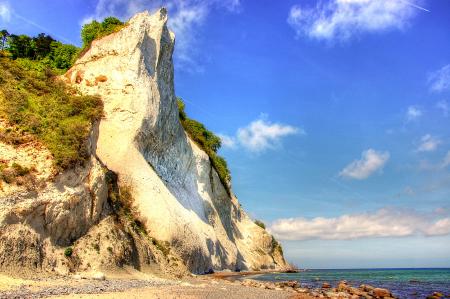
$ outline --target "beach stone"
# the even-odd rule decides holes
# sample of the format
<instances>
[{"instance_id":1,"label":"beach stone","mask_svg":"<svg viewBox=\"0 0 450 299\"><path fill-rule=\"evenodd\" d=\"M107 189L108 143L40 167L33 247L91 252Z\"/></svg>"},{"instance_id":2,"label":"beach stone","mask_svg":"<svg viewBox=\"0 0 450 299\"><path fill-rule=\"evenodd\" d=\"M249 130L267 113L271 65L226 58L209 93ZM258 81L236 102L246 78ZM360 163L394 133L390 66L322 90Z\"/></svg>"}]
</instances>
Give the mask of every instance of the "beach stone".
<instances>
[{"instance_id":1,"label":"beach stone","mask_svg":"<svg viewBox=\"0 0 450 299\"><path fill-rule=\"evenodd\" d=\"M104 273L100 272L97 272L92 275L92 279L97 280L105 280L106 278Z\"/></svg>"},{"instance_id":2,"label":"beach stone","mask_svg":"<svg viewBox=\"0 0 450 299\"><path fill-rule=\"evenodd\" d=\"M438 292L433 292L433 294L431 295L439 297L444 297L444 295L442 293Z\"/></svg>"},{"instance_id":3,"label":"beach stone","mask_svg":"<svg viewBox=\"0 0 450 299\"><path fill-rule=\"evenodd\" d=\"M365 284L361 284L359 288L363 291L368 292L372 291L374 288L373 286L367 285Z\"/></svg>"},{"instance_id":4,"label":"beach stone","mask_svg":"<svg viewBox=\"0 0 450 299\"><path fill-rule=\"evenodd\" d=\"M372 291L374 296L378 298L391 297L392 297L392 295L390 291L386 289L382 288L374 288Z\"/></svg>"},{"instance_id":5,"label":"beach stone","mask_svg":"<svg viewBox=\"0 0 450 299\"><path fill-rule=\"evenodd\" d=\"M367 295L367 293L357 288L352 287L348 287L347 291L351 294L354 295L358 296L362 296Z\"/></svg>"},{"instance_id":6,"label":"beach stone","mask_svg":"<svg viewBox=\"0 0 450 299\"><path fill-rule=\"evenodd\" d=\"M322 285L322 288L327 289L331 288L331 286L328 282L324 282Z\"/></svg>"},{"instance_id":7,"label":"beach stone","mask_svg":"<svg viewBox=\"0 0 450 299\"><path fill-rule=\"evenodd\" d=\"M347 283L348 282L344 280L339 282L337 287L337 291L347 291L349 287Z\"/></svg>"},{"instance_id":8,"label":"beach stone","mask_svg":"<svg viewBox=\"0 0 450 299\"><path fill-rule=\"evenodd\" d=\"M284 288L298 288L300 287L300 283L297 281L293 280L291 281L283 281L275 283L276 286Z\"/></svg>"}]
</instances>

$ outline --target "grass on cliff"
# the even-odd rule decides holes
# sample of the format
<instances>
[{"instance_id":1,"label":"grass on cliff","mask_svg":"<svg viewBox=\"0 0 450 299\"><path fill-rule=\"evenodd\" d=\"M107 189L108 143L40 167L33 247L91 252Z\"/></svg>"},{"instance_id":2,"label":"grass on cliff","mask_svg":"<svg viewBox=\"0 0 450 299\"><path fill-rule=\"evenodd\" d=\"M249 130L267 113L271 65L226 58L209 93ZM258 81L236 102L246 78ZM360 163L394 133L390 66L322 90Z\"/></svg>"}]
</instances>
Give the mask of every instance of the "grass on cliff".
<instances>
[{"instance_id":1,"label":"grass on cliff","mask_svg":"<svg viewBox=\"0 0 450 299\"><path fill-rule=\"evenodd\" d=\"M114 212L119 218L125 226L129 227L137 234L151 242L166 258L170 252L170 244L166 241L161 241L149 236L145 224L145 220L141 215L135 205L133 195L133 191L131 185L125 185L119 186L117 174L107 169L106 174L106 181L108 185L108 200Z\"/></svg>"},{"instance_id":2,"label":"grass on cliff","mask_svg":"<svg viewBox=\"0 0 450 299\"><path fill-rule=\"evenodd\" d=\"M26 59L11 60L5 57L0 57L0 118L5 120L13 127L8 129L0 131L0 141L15 145L29 141L27 135L32 135L49 149L53 156L55 165L60 170L83 164L88 157L87 139L93 122L101 118L103 111L103 105L101 99L95 96L82 96L76 90L57 80L50 69L42 69L39 63Z\"/></svg>"},{"instance_id":3,"label":"grass on cliff","mask_svg":"<svg viewBox=\"0 0 450 299\"><path fill-rule=\"evenodd\" d=\"M212 132L205 128L205 126L199 122L189 118L186 114L185 109L185 105L182 99L178 98L177 101L179 113L179 118L182 125L185 131L186 131L193 141L197 143L206 153L209 156L211 163L218 174L221 181L228 193L230 192L229 187L228 187L231 180L231 175L226 163L225 159L217 154L217 152L221 146L221 139Z\"/></svg>"}]
</instances>

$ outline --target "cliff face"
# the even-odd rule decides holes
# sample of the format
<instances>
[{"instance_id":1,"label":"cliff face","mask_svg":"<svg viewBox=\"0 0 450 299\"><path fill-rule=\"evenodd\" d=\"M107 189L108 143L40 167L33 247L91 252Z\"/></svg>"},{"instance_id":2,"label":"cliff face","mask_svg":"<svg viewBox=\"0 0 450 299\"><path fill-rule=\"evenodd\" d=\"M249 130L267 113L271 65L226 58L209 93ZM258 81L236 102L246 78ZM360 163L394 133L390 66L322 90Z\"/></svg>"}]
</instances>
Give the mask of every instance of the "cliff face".
<instances>
[{"instance_id":1,"label":"cliff face","mask_svg":"<svg viewBox=\"0 0 450 299\"><path fill-rule=\"evenodd\" d=\"M172 54L175 41L174 35L167 28L167 13L163 9L152 15L146 12L134 16L122 30L92 43L91 48L82 56L65 76L66 80L86 94L99 94L104 102L105 115L92 133L91 144L92 158L88 166L73 173L64 173L38 194L26 199L16 191L1 197L10 198L20 198L24 202L30 201L29 212L22 212L24 217L13 216L11 211L18 208L17 203L12 204L9 213L0 214L1 223L4 230L12 230L12 225L22 226L36 235L36 246L63 246L75 242L74 251L78 259L75 266L81 269L101 268L103 263L90 259L81 245L88 244L94 235L100 241L108 243L116 254L116 264L132 264L141 270L143 263L167 263L167 254L161 255L153 253L161 248L157 243L146 245L143 238L128 233L109 216L114 212L107 200L108 194L107 169L118 175L118 185L129 189L140 221L144 223L149 238L166 244L175 260L179 258L188 270L201 273L213 269L259 269L284 267L285 263L280 249L266 231L256 225L241 208L236 198L226 191L208 157L185 133L178 119L178 110L174 91ZM0 239L0 257L12 241ZM48 259L49 252L40 250L39 263ZM41 208L36 203L36 199L47 204ZM107 241L109 233L113 235L115 242ZM140 259L133 258L139 252ZM53 212L57 206L60 213Z\"/></svg>"}]
</instances>

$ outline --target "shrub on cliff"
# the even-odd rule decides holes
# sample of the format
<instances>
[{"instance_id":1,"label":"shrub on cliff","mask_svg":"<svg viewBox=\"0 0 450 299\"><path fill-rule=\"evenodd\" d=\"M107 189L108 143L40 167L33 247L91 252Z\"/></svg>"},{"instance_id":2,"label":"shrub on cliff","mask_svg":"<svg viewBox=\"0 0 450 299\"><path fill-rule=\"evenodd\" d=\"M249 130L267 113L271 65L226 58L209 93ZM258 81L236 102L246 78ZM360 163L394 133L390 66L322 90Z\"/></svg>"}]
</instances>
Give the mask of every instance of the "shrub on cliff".
<instances>
[{"instance_id":1,"label":"shrub on cliff","mask_svg":"<svg viewBox=\"0 0 450 299\"><path fill-rule=\"evenodd\" d=\"M11 60L7 58L0 58L0 118L7 120L13 129L0 132L1 141L12 143L16 145L25 139L17 138L24 132L33 135L47 147L53 155L55 166L60 169L65 169L83 163L88 157L87 139L93 122L99 119L103 112L103 106L99 97L91 96L82 96L75 90L67 86L55 78L50 70L39 66L28 60Z\"/></svg>"},{"instance_id":2,"label":"shrub on cliff","mask_svg":"<svg viewBox=\"0 0 450 299\"><path fill-rule=\"evenodd\" d=\"M261 221L259 220L255 220L254 222L255 224L263 229L267 229L266 228L265 224Z\"/></svg>"},{"instance_id":3,"label":"shrub on cliff","mask_svg":"<svg viewBox=\"0 0 450 299\"><path fill-rule=\"evenodd\" d=\"M212 165L216 171L222 183L228 192L230 192L229 187L229 183L231 179L231 176L226 163L225 159L217 154L217 152L221 146L221 139L212 132L207 129L204 125L199 122L189 118L186 114L185 109L185 105L182 99L178 98L177 102L179 113L179 118L182 125L184 129L188 134L192 140L198 144L208 155L210 159Z\"/></svg>"},{"instance_id":4,"label":"shrub on cliff","mask_svg":"<svg viewBox=\"0 0 450 299\"><path fill-rule=\"evenodd\" d=\"M89 23L84 25L81 31L81 36L83 44L84 49L89 47L93 40L97 39L118 31L126 25L118 19L114 17L107 17L101 23L95 20Z\"/></svg>"}]
</instances>

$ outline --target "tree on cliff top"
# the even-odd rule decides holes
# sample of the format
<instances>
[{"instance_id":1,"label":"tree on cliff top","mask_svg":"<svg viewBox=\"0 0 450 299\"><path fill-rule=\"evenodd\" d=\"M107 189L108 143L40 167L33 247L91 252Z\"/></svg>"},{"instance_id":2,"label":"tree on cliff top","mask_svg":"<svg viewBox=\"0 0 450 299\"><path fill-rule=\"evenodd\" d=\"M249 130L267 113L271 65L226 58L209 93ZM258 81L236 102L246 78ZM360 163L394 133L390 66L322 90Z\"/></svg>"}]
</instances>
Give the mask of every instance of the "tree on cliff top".
<instances>
[{"instance_id":1,"label":"tree on cliff top","mask_svg":"<svg viewBox=\"0 0 450 299\"><path fill-rule=\"evenodd\" d=\"M83 44L84 49L89 47L93 40L97 39L118 31L125 25L122 21L114 17L107 17L100 23L95 20L89 23L84 25L81 31L81 36Z\"/></svg>"}]
</instances>

